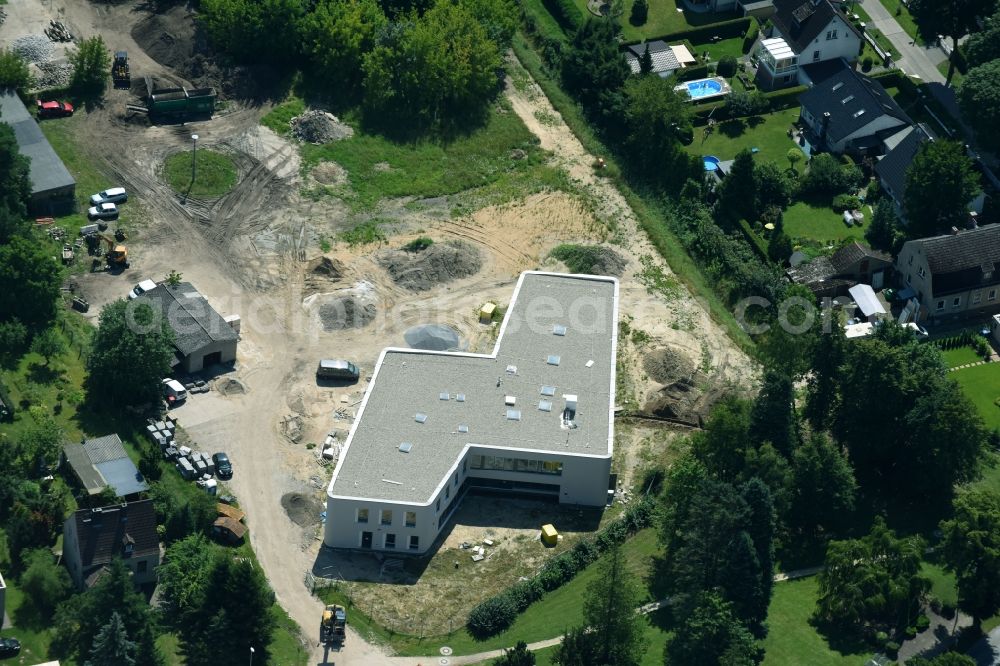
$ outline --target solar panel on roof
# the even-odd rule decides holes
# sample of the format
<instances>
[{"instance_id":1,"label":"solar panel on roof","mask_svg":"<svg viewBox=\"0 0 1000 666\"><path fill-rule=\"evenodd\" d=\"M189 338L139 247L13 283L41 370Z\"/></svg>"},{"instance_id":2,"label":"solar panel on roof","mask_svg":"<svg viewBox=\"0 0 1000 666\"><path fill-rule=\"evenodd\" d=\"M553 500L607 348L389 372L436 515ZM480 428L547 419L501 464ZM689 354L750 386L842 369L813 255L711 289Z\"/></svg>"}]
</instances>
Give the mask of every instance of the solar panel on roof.
<instances>
[{"instance_id":1,"label":"solar panel on roof","mask_svg":"<svg viewBox=\"0 0 1000 666\"><path fill-rule=\"evenodd\" d=\"M541 387L541 394L545 396L554 396L556 391L556 387L552 386L545 385Z\"/></svg>"},{"instance_id":2,"label":"solar panel on roof","mask_svg":"<svg viewBox=\"0 0 1000 666\"><path fill-rule=\"evenodd\" d=\"M439 393L439 399L443 401L446 401L450 399L450 394L447 392L443 392Z\"/></svg>"},{"instance_id":3,"label":"solar panel on roof","mask_svg":"<svg viewBox=\"0 0 1000 666\"><path fill-rule=\"evenodd\" d=\"M417 413L415 416L415 421L419 423L425 423L427 419L427 415L422 413Z\"/></svg>"},{"instance_id":4,"label":"solar panel on roof","mask_svg":"<svg viewBox=\"0 0 1000 666\"><path fill-rule=\"evenodd\" d=\"M538 407L540 411L551 412L553 402L550 401L542 400L538 402Z\"/></svg>"},{"instance_id":5,"label":"solar panel on roof","mask_svg":"<svg viewBox=\"0 0 1000 666\"><path fill-rule=\"evenodd\" d=\"M506 416L507 420L518 421L521 419L521 414L520 410L511 409L506 411Z\"/></svg>"},{"instance_id":6,"label":"solar panel on roof","mask_svg":"<svg viewBox=\"0 0 1000 666\"><path fill-rule=\"evenodd\" d=\"M464 393L460 393L456 394L456 401L459 402L465 402L466 398L466 397Z\"/></svg>"},{"instance_id":7,"label":"solar panel on roof","mask_svg":"<svg viewBox=\"0 0 1000 666\"><path fill-rule=\"evenodd\" d=\"M558 324L553 326L553 333L558 336L565 336L567 332L566 326Z\"/></svg>"},{"instance_id":8,"label":"solar panel on roof","mask_svg":"<svg viewBox=\"0 0 1000 666\"><path fill-rule=\"evenodd\" d=\"M549 355L547 358L547 364L557 366L560 364L560 356L556 355Z\"/></svg>"},{"instance_id":9,"label":"solar panel on roof","mask_svg":"<svg viewBox=\"0 0 1000 666\"><path fill-rule=\"evenodd\" d=\"M400 452L407 453L412 450L412 443L408 442L403 442L398 447Z\"/></svg>"},{"instance_id":10,"label":"solar panel on roof","mask_svg":"<svg viewBox=\"0 0 1000 666\"><path fill-rule=\"evenodd\" d=\"M460 424L458 427L458 431L461 433L468 433L469 431L469 426L464 424Z\"/></svg>"}]
</instances>

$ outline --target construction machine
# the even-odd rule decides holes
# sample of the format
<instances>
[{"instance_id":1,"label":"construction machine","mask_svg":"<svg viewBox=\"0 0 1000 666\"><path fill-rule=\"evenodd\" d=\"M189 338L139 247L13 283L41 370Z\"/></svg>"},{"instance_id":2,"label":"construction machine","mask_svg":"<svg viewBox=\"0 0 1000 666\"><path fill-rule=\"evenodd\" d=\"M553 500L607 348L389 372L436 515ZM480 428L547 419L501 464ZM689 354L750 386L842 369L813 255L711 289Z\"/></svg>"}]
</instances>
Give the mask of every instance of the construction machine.
<instances>
[{"instance_id":1,"label":"construction machine","mask_svg":"<svg viewBox=\"0 0 1000 666\"><path fill-rule=\"evenodd\" d=\"M93 253L97 252L102 244L106 248L106 260L109 267L114 268L128 268L128 251L126 246L117 242L125 238L124 233L115 232L116 239L104 234L98 233L90 234L87 238L88 249Z\"/></svg>"},{"instance_id":2,"label":"construction machine","mask_svg":"<svg viewBox=\"0 0 1000 666\"><path fill-rule=\"evenodd\" d=\"M115 51L112 67L112 75L114 88L128 90L131 86L130 70L127 51Z\"/></svg>"},{"instance_id":3,"label":"construction machine","mask_svg":"<svg viewBox=\"0 0 1000 666\"><path fill-rule=\"evenodd\" d=\"M320 639L322 644L327 645L342 645L346 637L346 610L343 606L337 605L327 605L322 616L320 631Z\"/></svg>"}]
</instances>

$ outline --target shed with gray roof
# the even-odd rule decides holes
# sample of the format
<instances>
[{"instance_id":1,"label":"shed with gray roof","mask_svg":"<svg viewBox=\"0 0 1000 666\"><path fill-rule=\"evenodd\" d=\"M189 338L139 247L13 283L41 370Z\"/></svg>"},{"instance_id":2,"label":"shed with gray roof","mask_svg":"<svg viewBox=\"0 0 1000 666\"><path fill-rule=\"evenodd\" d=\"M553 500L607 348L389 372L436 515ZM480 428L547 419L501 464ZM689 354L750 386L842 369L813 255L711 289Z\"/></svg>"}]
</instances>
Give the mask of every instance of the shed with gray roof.
<instances>
[{"instance_id":1,"label":"shed with gray roof","mask_svg":"<svg viewBox=\"0 0 1000 666\"><path fill-rule=\"evenodd\" d=\"M110 486L118 497L127 497L149 489L144 479L128 456L123 444L117 433L64 446L64 452L68 463L79 481L90 496L98 494Z\"/></svg>"},{"instance_id":2,"label":"shed with gray roof","mask_svg":"<svg viewBox=\"0 0 1000 666\"><path fill-rule=\"evenodd\" d=\"M37 122L33 119L20 99L12 90L0 90L0 122L10 125L14 132L20 153L30 160L30 182L31 192L28 204L29 214L36 216L52 216L72 213L75 207L75 180L70 174L43 134Z\"/></svg>"}]
</instances>

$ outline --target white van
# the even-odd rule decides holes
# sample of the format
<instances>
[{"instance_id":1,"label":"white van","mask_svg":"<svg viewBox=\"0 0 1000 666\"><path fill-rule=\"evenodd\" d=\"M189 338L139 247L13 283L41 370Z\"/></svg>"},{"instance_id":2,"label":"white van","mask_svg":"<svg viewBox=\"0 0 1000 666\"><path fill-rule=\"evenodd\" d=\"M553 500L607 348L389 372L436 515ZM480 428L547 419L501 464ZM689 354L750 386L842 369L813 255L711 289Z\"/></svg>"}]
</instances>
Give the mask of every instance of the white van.
<instances>
[{"instance_id":1,"label":"white van","mask_svg":"<svg viewBox=\"0 0 1000 666\"><path fill-rule=\"evenodd\" d=\"M164 394L168 402L175 403L185 400L187 396L187 391L181 383L176 380L169 378L162 380Z\"/></svg>"},{"instance_id":2,"label":"white van","mask_svg":"<svg viewBox=\"0 0 1000 666\"><path fill-rule=\"evenodd\" d=\"M129 292L128 296L129 300L133 300L146 292L156 288L157 284L152 280L147 279L140 282Z\"/></svg>"},{"instance_id":3,"label":"white van","mask_svg":"<svg viewBox=\"0 0 1000 666\"><path fill-rule=\"evenodd\" d=\"M100 192L91 196L90 199L91 205L96 206L105 203L123 203L127 201L128 197L125 189L121 187L114 187Z\"/></svg>"}]
</instances>

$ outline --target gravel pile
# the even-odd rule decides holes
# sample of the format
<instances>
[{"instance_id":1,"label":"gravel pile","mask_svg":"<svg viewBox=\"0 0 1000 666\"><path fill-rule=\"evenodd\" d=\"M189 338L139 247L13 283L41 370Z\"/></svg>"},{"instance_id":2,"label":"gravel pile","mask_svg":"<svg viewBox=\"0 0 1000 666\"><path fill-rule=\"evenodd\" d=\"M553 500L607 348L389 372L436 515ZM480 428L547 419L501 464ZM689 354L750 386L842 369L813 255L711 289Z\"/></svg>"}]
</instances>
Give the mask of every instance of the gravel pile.
<instances>
[{"instance_id":1,"label":"gravel pile","mask_svg":"<svg viewBox=\"0 0 1000 666\"><path fill-rule=\"evenodd\" d=\"M353 136L354 130L350 126L343 123L335 116L328 112L317 110L311 110L291 119L289 123L294 136L303 141L315 144L322 144L347 138Z\"/></svg>"},{"instance_id":2,"label":"gravel pile","mask_svg":"<svg viewBox=\"0 0 1000 666\"><path fill-rule=\"evenodd\" d=\"M64 87L68 85L72 74L72 66L68 63L42 62L37 65L39 72L36 78L36 84L37 88L42 89Z\"/></svg>"},{"instance_id":3,"label":"gravel pile","mask_svg":"<svg viewBox=\"0 0 1000 666\"><path fill-rule=\"evenodd\" d=\"M48 37L41 35L26 35L16 39L11 43L10 48L27 62L36 63L42 63L50 60L53 53L53 47Z\"/></svg>"},{"instance_id":4,"label":"gravel pile","mask_svg":"<svg viewBox=\"0 0 1000 666\"><path fill-rule=\"evenodd\" d=\"M362 328L373 320L377 311L373 304L363 302L349 296L343 296L321 304L317 310L323 327L327 332L352 328Z\"/></svg>"},{"instance_id":5,"label":"gravel pile","mask_svg":"<svg viewBox=\"0 0 1000 666\"><path fill-rule=\"evenodd\" d=\"M377 260L398 285L408 290L417 292L430 290L438 285L473 275L481 269L481 258L478 249L469 243L457 240L436 243L416 254L400 250L389 251L381 254Z\"/></svg>"}]
</instances>

